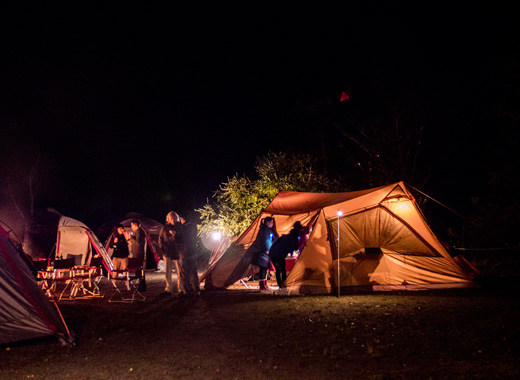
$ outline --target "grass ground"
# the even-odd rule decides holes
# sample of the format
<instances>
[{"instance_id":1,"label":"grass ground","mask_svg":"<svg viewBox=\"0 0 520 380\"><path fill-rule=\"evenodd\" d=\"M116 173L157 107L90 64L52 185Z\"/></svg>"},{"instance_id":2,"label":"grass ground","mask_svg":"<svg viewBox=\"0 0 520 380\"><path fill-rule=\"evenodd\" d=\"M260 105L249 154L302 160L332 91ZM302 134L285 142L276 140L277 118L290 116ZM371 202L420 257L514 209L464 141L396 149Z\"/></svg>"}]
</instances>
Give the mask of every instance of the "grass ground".
<instances>
[{"instance_id":1,"label":"grass ground","mask_svg":"<svg viewBox=\"0 0 520 380\"><path fill-rule=\"evenodd\" d=\"M60 309L77 338L76 347L61 346L54 338L0 346L0 379L148 379L484 379L520 379L520 302L516 293L504 283L488 283L482 288L410 293L383 293L334 296L283 296L255 290L235 290L203 292L202 296L188 299L159 295L163 289L162 273L155 273L147 275L146 301L127 304L106 302L111 284L101 283L105 298L60 302Z\"/></svg>"}]
</instances>

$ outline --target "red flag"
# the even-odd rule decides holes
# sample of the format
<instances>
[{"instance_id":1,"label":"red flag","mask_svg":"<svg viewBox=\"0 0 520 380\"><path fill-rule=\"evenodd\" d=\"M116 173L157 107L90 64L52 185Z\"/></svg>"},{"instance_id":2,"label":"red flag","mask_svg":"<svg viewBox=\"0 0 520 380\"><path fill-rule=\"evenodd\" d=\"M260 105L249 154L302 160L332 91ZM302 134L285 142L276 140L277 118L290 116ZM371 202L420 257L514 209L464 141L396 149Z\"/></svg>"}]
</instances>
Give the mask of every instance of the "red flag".
<instances>
[{"instance_id":1,"label":"red flag","mask_svg":"<svg viewBox=\"0 0 520 380\"><path fill-rule=\"evenodd\" d=\"M340 97L340 102L342 102L346 100L349 100L350 98L350 94L344 91L342 91L341 98Z\"/></svg>"}]
</instances>

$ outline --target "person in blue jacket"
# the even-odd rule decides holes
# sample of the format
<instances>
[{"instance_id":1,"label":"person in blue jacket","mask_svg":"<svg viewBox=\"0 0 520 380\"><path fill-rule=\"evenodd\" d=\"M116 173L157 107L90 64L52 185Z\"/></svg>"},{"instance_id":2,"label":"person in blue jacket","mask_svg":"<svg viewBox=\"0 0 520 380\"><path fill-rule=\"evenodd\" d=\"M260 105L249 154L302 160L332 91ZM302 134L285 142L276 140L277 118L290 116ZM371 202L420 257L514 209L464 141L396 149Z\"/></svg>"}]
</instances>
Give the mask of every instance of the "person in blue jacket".
<instances>
[{"instance_id":1,"label":"person in blue jacket","mask_svg":"<svg viewBox=\"0 0 520 380\"><path fill-rule=\"evenodd\" d=\"M267 271L270 265L269 250L274 242L278 237L275 225L275 219L272 217L266 217L262 219L260 228L255 240L251 246L252 252L252 259L251 264L258 266L261 270L258 272L259 282L259 289L264 290L268 290L267 281Z\"/></svg>"}]
</instances>

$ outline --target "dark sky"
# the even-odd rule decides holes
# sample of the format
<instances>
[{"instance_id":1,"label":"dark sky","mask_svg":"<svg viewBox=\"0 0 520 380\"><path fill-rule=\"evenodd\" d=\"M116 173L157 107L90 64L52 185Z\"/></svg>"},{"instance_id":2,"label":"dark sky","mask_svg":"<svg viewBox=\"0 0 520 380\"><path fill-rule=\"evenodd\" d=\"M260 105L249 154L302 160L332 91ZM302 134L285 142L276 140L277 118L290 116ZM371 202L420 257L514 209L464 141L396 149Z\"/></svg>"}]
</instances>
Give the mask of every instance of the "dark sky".
<instances>
[{"instance_id":1,"label":"dark sky","mask_svg":"<svg viewBox=\"0 0 520 380\"><path fill-rule=\"evenodd\" d=\"M488 91L499 82L500 70L519 49L513 37L516 23L511 7L494 5L492 9L433 4L414 8L399 2L365 2L362 6L280 10L249 7L220 7L189 9L154 6L76 5L70 8L36 7L3 11L0 105L0 123L10 145L19 143L20 149L41 149L52 161L51 186L39 202L40 207L55 207L64 214L96 224L133 210L161 219L169 209L184 210L200 207L227 177L248 172L259 155L297 145L314 144L321 126L300 121L297 104L325 99L337 99L345 88L370 99L370 84L375 80L420 94L441 108L443 117L455 119L454 105L457 101L468 115L484 101L497 101ZM440 132L449 136L453 120L447 130L440 125Z\"/></svg>"}]
</instances>

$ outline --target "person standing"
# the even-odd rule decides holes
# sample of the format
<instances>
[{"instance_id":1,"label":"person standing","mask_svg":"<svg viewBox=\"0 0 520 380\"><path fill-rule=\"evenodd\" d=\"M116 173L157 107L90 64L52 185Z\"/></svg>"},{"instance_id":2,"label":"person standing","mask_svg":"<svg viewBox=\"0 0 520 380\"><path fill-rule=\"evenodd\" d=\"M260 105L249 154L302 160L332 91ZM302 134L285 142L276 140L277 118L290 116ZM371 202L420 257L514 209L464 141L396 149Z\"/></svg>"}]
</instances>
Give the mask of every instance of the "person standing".
<instances>
[{"instance_id":1,"label":"person standing","mask_svg":"<svg viewBox=\"0 0 520 380\"><path fill-rule=\"evenodd\" d=\"M129 251L128 244L127 240L129 237L128 233L126 233L122 224L118 224L116 227L116 230L108 247L113 249L112 256L113 269L117 271L118 270L123 270L128 268L128 263ZM116 282L114 279L112 281L115 287Z\"/></svg>"},{"instance_id":2,"label":"person standing","mask_svg":"<svg viewBox=\"0 0 520 380\"><path fill-rule=\"evenodd\" d=\"M128 242L129 244L129 258L140 258L144 261L145 251L145 233L140 224L139 220L135 219L131 221L131 231L129 235L130 237Z\"/></svg>"},{"instance_id":3,"label":"person standing","mask_svg":"<svg viewBox=\"0 0 520 380\"><path fill-rule=\"evenodd\" d=\"M198 276L196 258L197 260L197 236L196 225L190 220L187 221L181 217L181 222L183 226L184 248L180 254L180 263L181 269L182 287L185 292L181 293L185 296L190 297L194 295L200 295L200 286Z\"/></svg>"},{"instance_id":4,"label":"person standing","mask_svg":"<svg viewBox=\"0 0 520 380\"><path fill-rule=\"evenodd\" d=\"M258 266L260 269L258 273L259 281L259 290L268 290L269 288L267 284L267 271L270 265L269 250L274 242L278 237L275 225L275 219L272 217L265 217L262 221L256 238L251 247L252 253L252 257L251 264Z\"/></svg>"},{"instance_id":5,"label":"person standing","mask_svg":"<svg viewBox=\"0 0 520 380\"><path fill-rule=\"evenodd\" d=\"M166 217L166 224L161 229L159 236L159 246L165 265L165 276L166 286L163 294L172 294L173 290L173 281L172 276L173 270L173 266L175 266L178 280L177 280L175 292L179 294L179 288L182 292L181 282L182 283L180 270L178 261L183 247L182 225L178 214L171 210Z\"/></svg>"},{"instance_id":6,"label":"person standing","mask_svg":"<svg viewBox=\"0 0 520 380\"><path fill-rule=\"evenodd\" d=\"M300 234L303 227L299 221L294 223L293 227L289 233L281 236L280 238L275 241L269 251L269 256L276 270L276 278L279 288L282 288L286 278L287 278L286 268L286 264L285 260L288 254L292 255L293 251L298 250L300 243Z\"/></svg>"}]
</instances>

